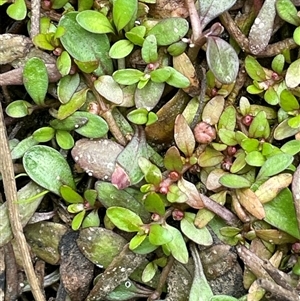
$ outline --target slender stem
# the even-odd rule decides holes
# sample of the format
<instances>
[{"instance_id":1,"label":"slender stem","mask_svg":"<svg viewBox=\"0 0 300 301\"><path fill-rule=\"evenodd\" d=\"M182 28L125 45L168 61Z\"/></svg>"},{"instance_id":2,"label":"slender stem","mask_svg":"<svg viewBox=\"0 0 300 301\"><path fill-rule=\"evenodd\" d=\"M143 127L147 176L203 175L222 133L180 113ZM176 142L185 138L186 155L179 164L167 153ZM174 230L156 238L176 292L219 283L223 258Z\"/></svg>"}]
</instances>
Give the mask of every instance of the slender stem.
<instances>
[{"instance_id":1,"label":"slender stem","mask_svg":"<svg viewBox=\"0 0 300 301\"><path fill-rule=\"evenodd\" d=\"M17 198L18 199L13 167L10 150L8 144L5 128L4 120L1 102L0 103L0 168L3 180L5 194L6 196L9 217L13 234L17 243L19 249L22 256L23 266L30 285L31 286L33 295L36 301L45 301L45 297L39 285L39 283L34 271L28 246L23 232L23 228L20 220L19 209L17 202Z\"/></svg>"},{"instance_id":2,"label":"slender stem","mask_svg":"<svg viewBox=\"0 0 300 301\"><path fill-rule=\"evenodd\" d=\"M37 34L39 34L40 28L40 5L41 1L39 0L32 0L31 3L31 21L30 36L32 40Z\"/></svg>"},{"instance_id":3,"label":"slender stem","mask_svg":"<svg viewBox=\"0 0 300 301\"><path fill-rule=\"evenodd\" d=\"M164 285L171 270L174 262L174 258L171 254L168 259L168 261L165 267L164 267L160 276L156 290L149 296L148 301L157 300L161 294L163 290Z\"/></svg>"}]
</instances>

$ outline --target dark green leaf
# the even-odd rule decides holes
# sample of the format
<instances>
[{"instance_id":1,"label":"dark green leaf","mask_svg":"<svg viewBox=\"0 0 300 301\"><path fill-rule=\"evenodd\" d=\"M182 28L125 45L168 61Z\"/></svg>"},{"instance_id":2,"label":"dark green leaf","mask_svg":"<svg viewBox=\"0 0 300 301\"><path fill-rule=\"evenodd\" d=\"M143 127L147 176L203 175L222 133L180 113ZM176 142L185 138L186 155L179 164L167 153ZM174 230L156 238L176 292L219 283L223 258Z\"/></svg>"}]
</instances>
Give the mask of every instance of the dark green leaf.
<instances>
[{"instance_id":1,"label":"dark green leaf","mask_svg":"<svg viewBox=\"0 0 300 301\"><path fill-rule=\"evenodd\" d=\"M264 220L275 227L299 239L300 239L300 234L298 230L297 217L296 218L295 208L293 202L293 197L291 192L289 189L285 188L271 201L265 204L264 205L266 216Z\"/></svg>"},{"instance_id":2,"label":"dark green leaf","mask_svg":"<svg viewBox=\"0 0 300 301\"><path fill-rule=\"evenodd\" d=\"M199 2L200 10L199 15L200 13L200 23L202 28L204 28L210 21L214 19L225 11L232 7L236 1L237 0L203 0Z\"/></svg>"},{"instance_id":3,"label":"dark green leaf","mask_svg":"<svg viewBox=\"0 0 300 301\"><path fill-rule=\"evenodd\" d=\"M184 217L180 222L181 231L191 240L195 242L200 245L208 246L212 245L213 241L212 237L210 233L206 227L200 229L195 227L194 222L196 215L194 214L189 212L185 212Z\"/></svg>"},{"instance_id":4,"label":"dark green leaf","mask_svg":"<svg viewBox=\"0 0 300 301\"><path fill-rule=\"evenodd\" d=\"M280 104L281 108L287 112L300 109L299 108L299 103L295 96L292 93L292 92L286 89L285 89L281 92L280 97Z\"/></svg>"},{"instance_id":5,"label":"dark green leaf","mask_svg":"<svg viewBox=\"0 0 300 301\"><path fill-rule=\"evenodd\" d=\"M136 15L138 6L138 1L136 0L126 1L128 0L115 0L113 3L113 19L114 23L117 28L118 32L119 31L125 27L133 18Z\"/></svg>"},{"instance_id":6,"label":"dark green leaf","mask_svg":"<svg viewBox=\"0 0 300 301\"><path fill-rule=\"evenodd\" d=\"M98 60L100 63L98 69L94 72L99 76L105 74L111 74L113 70L112 60L109 58L108 53L110 48L110 44L108 38L105 34L101 34L101 35L93 33L87 31L79 25L76 21L76 17L79 12L70 12L63 15L59 22L59 26L64 27L66 31L64 35L60 38L61 43L65 49L72 57L81 62L89 62Z\"/></svg>"},{"instance_id":7,"label":"dark green leaf","mask_svg":"<svg viewBox=\"0 0 300 301\"><path fill-rule=\"evenodd\" d=\"M173 227L167 224L164 227L170 232L173 237L172 241L166 244L168 248L171 252L174 258L183 264L187 264L189 256L185 241L184 240L180 231Z\"/></svg>"},{"instance_id":8,"label":"dark green leaf","mask_svg":"<svg viewBox=\"0 0 300 301\"><path fill-rule=\"evenodd\" d=\"M151 34L153 35L148 35L145 39L142 47L141 54L143 59L147 64L156 62L158 58L157 47L157 43L155 35Z\"/></svg>"},{"instance_id":9,"label":"dark green leaf","mask_svg":"<svg viewBox=\"0 0 300 301\"><path fill-rule=\"evenodd\" d=\"M90 89L86 88L74 93L70 100L65 104L63 104L59 107L57 117L58 119L62 120L70 116L84 105L86 100L88 90Z\"/></svg>"},{"instance_id":10,"label":"dark green leaf","mask_svg":"<svg viewBox=\"0 0 300 301\"><path fill-rule=\"evenodd\" d=\"M60 195L60 187L64 184L69 186L73 189L75 189L75 185L70 168L65 158L57 151L50 147L37 145L30 148L25 154L23 158L23 164L26 172L30 178L41 186L48 190L49 190L58 195Z\"/></svg>"},{"instance_id":11,"label":"dark green leaf","mask_svg":"<svg viewBox=\"0 0 300 301\"><path fill-rule=\"evenodd\" d=\"M46 67L44 61L36 57L34 57L26 61L23 71L23 82L26 89L29 94L34 101L38 105L43 105L44 103L48 87L48 75Z\"/></svg>"},{"instance_id":12,"label":"dark green leaf","mask_svg":"<svg viewBox=\"0 0 300 301\"><path fill-rule=\"evenodd\" d=\"M152 163L147 159L143 157L140 157L138 161L139 166L144 174L145 178L147 182L155 185L158 186L162 180L162 174L160 170L157 166Z\"/></svg>"},{"instance_id":13,"label":"dark green leaf","mask_svg":"<svg viewBox=\"0 0 300 301\"><path fill-rule=\"evenodd\" d=\"M100 224L100 219L97 210L93 210L85 217L82 223L82 228L93 227L98 227Z\"/></svg>"},{"instance_id":14,"label":"dark green leaf","mask_svg":"<svg viewBox=\"0 0 300 301\"><path fill-rule=\"evenodd\" d=\"M70 187L66 185L62 185L60 188L60 194L64 200L68 202L69 203L74 204L83 203L84 201L84 200L80 194L79 194L74 190Z\"/></svg>"},{"instance_id":15,"label":"dark green leaf","mask_svg":"<svg viewBox=\"0 0 300 301\"><path fill-rule=\"evenodd\" d=\"M80 82L80 78L78 73L77 73L73 75L67 75L60 79L60 80L58 83L57 93L59 98L60 102L64 104L68 102L76 91L78 87Z\"/></svg>"},{"instance_id":16,"label":"dark green leaf","mask_svg":"<svg viewBox=\"0 0 300 301\"><path fill-rule=\"evenodd\" d=\"M224 174L219 180L220 183L224 186L230 188L236 188L234 189L241 188L245 188L250 187L252 183L249 180L242 176L233 174Z\"/></svg>"},{"instance_id":17,"label":"dark green leaf","mask_svg":"<svg viewBox=\"0 0 300 301\"><path fill-rule=\"evenodd\" d=\"M154 192L151 192L147 194L145 199L144 202L145 208L150 212L156 213L162 216L165 212L165 205L161 198L158 194Z\"/></svg>"},{"instance_id":18,"label":"dark green leaf","mask_svg":"<svg viewBox=\"0 0 300 301\"><path fill-rule=\"evenodd\" d=\"M273 156L267 159L263 166L261 168L257 176L257 180L259 179L263 179L277 174L285 170L293 161L293 156L288 154L282 153Z\"/></svg>"},{"instance_id":19,"label":"dark green leaf","mask_svg":"<svg viewBox=\"0 0 300 301\"><path fill-rule=\"evenodd\" d=\"M55 130L53 128L49 127L44 127L37 129L33 134L34 139L40 142L46 142L50 140L54 137Z\"/></svg>"},{"instance_id":20,"label":"dark green leaf","mask_svg":"<svg viewBox=\"0 0 300 301\"><path fill-rule=\"evenodd\" d=\"M185 19L181 18L165 18L157 24L148 32L147 36L151 35L155 35L157 41L157 45L160 46L167 46L172 44L180 40L185 36L188 31L189 27L188 23Z\"/></svg>"},{"instance_id":21,"label":"dark green leaf","mask_svg":"<svg viewBox=\"0 0 300 301\"><path fill-rule=\"evenodd\" d=\"M264 70L257 60L253 57L249 55L248 55L245 60L245 68L249 76L254 80L258 81L262 81L266 80L266 75Z\"/></svg>"},{"instance_id":22,"label":"dark green leaf","mask_svg":"<svg viewBox=\"0 0 300 301\"><path fill-rule=\"evenodd\" d=\"M239 60L237 55L235 51L232 46L222 39L218 37L211 37L213 36L207 38L207 50L206 55L208 64L211 70L214 74L217 79L222 83L227 84L234 82L237 76L238 71L239 67Z\"/></svg>"},{"instance_id":23,"label":"dark green leaf","mask_svg":"<svg viewBox=\"0 0 300 301\"><path fill-rule=\"evenodd\" d=\"M61 130L57 130L55 135L57 143L58 143L59 147L60 147L65 150L67 150L71 149L74 145L74 140L72 135L67 131Z\"/></svg>"}]
</instances>

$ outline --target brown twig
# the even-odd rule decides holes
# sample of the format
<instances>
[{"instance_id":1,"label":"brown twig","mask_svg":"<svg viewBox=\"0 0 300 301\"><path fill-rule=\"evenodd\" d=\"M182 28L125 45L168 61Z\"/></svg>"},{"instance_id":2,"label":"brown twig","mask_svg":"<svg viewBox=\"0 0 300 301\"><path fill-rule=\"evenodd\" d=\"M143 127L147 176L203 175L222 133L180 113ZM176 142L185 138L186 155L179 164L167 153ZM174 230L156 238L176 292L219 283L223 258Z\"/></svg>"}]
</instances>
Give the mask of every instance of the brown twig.
<instances>
[{"instance_id":1,"label":"brown twig","mask_svg":"<svg viewBox=\"0 0 300 301\"><path fill-rule=\"evenodd\" d=\"M220 217L226 222L226 224L233 226L237 226L240 224L240 220L230 211L225 207L219 204L203 194L200 194L200 196L205 207L206 208L211 211L213 212Z\"/></svg>"},{"instance_id":2,"label":"brown twig","mask_svg":"<svg viewBox=\"0 0 300 301\"><path fill-rule=\"evenodd\" d=\"M41 1L39 0L31 0L31 21L30 36L32 40L37 34L39 34L40 28L40 9Z\"/></svg>"},{"instance_id":3,"label":"brown twig","mask_svg":"<svg viewBox=\"0 0 300 301\"><path fill-rule=\"evenodd\" d=\"M174 260L174 258L171 254L168 259L167 265L164 268L160 276L156 290L149 296L148 301L156 300L159 299L160 296L162 292L168 276L173 266Z\"/></svg>"},{"instance_id":4,"label":"brown twig","mask_svg":"<svg viewBox=\"0 0 300 301\"><path fill-rule=\"evenodd\" d=\"M23 232L23 228L20 219L17 201L17 192L16 185L14 177L13 165L6 135L2 106L0 102L0 158L1 156L0 164L0 168L2 176L8 209L9 217L11 225L12 231L16 240L19 249L21 254L23 255L22 258L24 269L32 290L33 295L36 301L45 301L45 298L40 287L37 279L35 274L26 240Z\"/></svg>"}]
</instances>

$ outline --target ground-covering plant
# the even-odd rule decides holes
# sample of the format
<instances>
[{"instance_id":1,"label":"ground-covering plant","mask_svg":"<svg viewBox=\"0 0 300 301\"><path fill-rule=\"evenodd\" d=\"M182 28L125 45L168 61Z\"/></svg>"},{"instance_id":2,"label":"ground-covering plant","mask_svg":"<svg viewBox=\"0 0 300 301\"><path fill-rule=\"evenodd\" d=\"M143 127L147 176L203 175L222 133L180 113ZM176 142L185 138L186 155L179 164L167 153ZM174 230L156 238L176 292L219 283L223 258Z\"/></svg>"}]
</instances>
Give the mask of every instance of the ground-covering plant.
<instances>
[{"instance_id":1,"label":"ground-covering plant","mask_svg":"<svg viewBox=\"0 0 300 301\"><path fill-rule=\"evenodd\" d=\"M150 300L160 300L166 292L166 300L268 300L268 291L288 300L299 297L299 243L300 235L299 172L300 132L299 87L299 60L292 48L297 50L299 18L296 6L289 0L252 1L240 5L234 1L178 1L175 5L153 0L78 1L78 3L55 0L43 3L44 14L39 20L40 32L32 38L33 46L25 60L15 51L12 59L0 63L8 63L21 58L23 85L29 96L9 102L4 111L12 118L28 118L41 116L46 120L34 128L26 138L9 140L12 159L21 162L27 177L32 181L19 191L19 205L27 212L20 217L25 225L37 209L45 193L62 211L55 217L79 233L77 244L83 254L104 272L94 280L94 288L80 300L128 300L135 297L146 297ZM199 250L213 248L217 243L236 247L237 253L244 262L243 285L249 292L243 296L236 294L215 294L203 271ZM45 248L41 251L34 243L33 232L44 231L44 222L36 227L28 225L25 231L34 252L48 263L57 264L60 259ZM19 0L7 6L7 15L16 20L23 19L27 16L26 2ZM278 28L293 39L273 43L272 31ZM52 58L60 78L52 82L48 68ZM173 268L182 278L183 288L167 276ZM2 244L9 242L12 236L10 228L4 222ZM45 239L44 244L58 245L67 228L60 228L57 240ZM227 11L234 6L236 19L234 23ZM76 289L65 282L67 293L71 296ZM0 212L8 222L7 209L3 204ZM242 6L247 10L240 17L237 13ZM128 263L128 272L121 277L121 273ZM231 39L223 36L225 27ZM103 284L111 281L104 293ZM193 258L192 271L187 268ZM273 58L264 61L261 57Z\"/></svg>"}]
</instances>

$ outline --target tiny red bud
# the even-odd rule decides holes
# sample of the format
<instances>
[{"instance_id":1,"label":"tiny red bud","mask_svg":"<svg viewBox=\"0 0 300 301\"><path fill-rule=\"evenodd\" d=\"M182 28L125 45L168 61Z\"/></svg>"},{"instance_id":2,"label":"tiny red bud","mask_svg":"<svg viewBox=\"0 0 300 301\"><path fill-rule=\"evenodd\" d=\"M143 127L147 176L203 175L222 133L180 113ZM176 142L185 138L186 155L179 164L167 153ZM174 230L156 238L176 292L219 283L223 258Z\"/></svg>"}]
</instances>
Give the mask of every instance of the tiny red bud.
<instances>
[{"instance_id":1,"label":"tiny red bud","mask_svg":"<svg viewBox=\"0 0 300 301\"><path fill-rule=\"evenodd\" d=\"M184 217L184 212L178 209L174 209L176 210L173 210L172 215L173 219L177 221L179 221L183 219Z\"/></svg>"},{"instance_id":2,"label":"tiny red bud","mask_svg":"<svg viewBox=\"0 0 300 301\"><path fill-rule=\"evenodd\" d=\"M205 122L199 122L195 127L193 131L194 132L195 140L200 143L207 144L208 144L213 141L216 137L216 131L214 127Z\"/></svg>"},{"instance_id":3,"label":"tiny red bud","mask_svg":"<svg viewBox=\"0 0 300 301\"><path fill-rule=\"evenodd\" d=\"M178 181L180 178L180 174L179 173L175 171L171 171L168 176L172 181Z\"/></svg>"},{"instance_id":4,"label":"tiny red bud","mask_svg":"<svg viewBox=\"0 0 300 301\"><path fill-rule=\"evenodd\" d=\"M297 254L300 254L300 242L297 242L293 244L292 247L292 251Z\"/></svg>"},{"instance_id":5,"label":"tiny red bud","mask_svg":"<svg viewBox=\"0 0 300 301\"><path fill-rule=\"evenodd\" d=\"M253 116L249 115L245 115L242 119L242 123L247 126L250 126L253 120Z\"/></svg>"},{"instance_id":6,"label":"tiny red bud","mask_svg":"<svg viewBox=\"0 0 300 301\"><path fill-rule=\"evenodd\" d=\"M222 165L222 169L226 171L229 171L232 165L232 162L227 160L223 162Z\"/></svg>"},{"instance_id":7,"label":"tiny red bud","mask_svg":"<svg viewBox=\"0 0 300 301\"><path fill-rule=\"evenodd\" d=\"M235 146L228 146L227 149L227 154L230 156L236 155L234 154L238 151L237 150Z\"/></svg>"},{"instance_id":8,"label":"tiny red bud","mask_svg":"<svg viewBox=\"0 0 300 301\"><path fill-rule=\"evenodd\" d=\"M63 50L61 49L63 48L58 47L53 50L53 54L56 56L60 56Z\"/></svg>"},{"instance_id":9,"label":"tiny red bud","mask_svg":"<svg viewBox=\"0 0 300 301\"><path fill-rule=\"evenodd\" d=\"M151 216L151 218L152 220L157 222L158 221L160 220L160 215L156 213L153 213Z\"/></svg>"}]
</instances>

